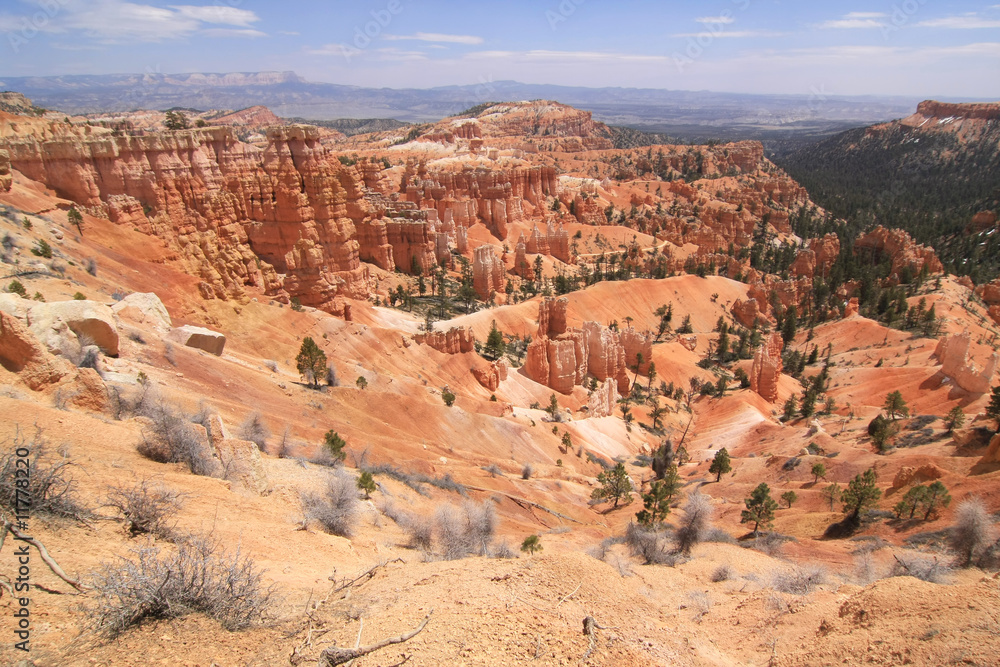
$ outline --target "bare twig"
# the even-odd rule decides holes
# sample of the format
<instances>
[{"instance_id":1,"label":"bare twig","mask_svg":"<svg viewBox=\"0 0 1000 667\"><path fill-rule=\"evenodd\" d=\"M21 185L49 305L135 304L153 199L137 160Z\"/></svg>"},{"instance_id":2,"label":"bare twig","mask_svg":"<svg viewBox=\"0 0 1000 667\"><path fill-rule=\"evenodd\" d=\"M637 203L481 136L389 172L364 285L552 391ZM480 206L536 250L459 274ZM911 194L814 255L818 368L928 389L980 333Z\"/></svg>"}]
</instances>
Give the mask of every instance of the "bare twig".
<instances>
[{"instance_id":1,"label":"bare twig","mask_svg":"<svg viewBox=\"0 0 1000 667\"><path fill-rule=\"evenodd\" d=\"M466 485L466 489L504 496L518 504L527 505L542 510L559 518L581 524L582 522L548 508L542 505L524 498L500 491L486 488Z\"/></svg>"},{"instance_id":2,"label":"bare twig","mask_svg":"<svg viewBox=\"0 0 1000 667\"><path fill-rule=\"evenodd\" d=\"M394 637L385 639L370 645L353 649L343 649L333 646L324 649L321 653L318 662L318 667L333 667L337 665L341 665L358 658L391 645L399 644L408 641L424 630L434 610L431 610L417 628L407 633Z\"/></svg>"},{"instance_id":3,"label":"bare twig","mask_svg":"<svg viewBox=\"0 0 1000 667\"><path fill-rule=\"evenodd\" d=\"M571 593L567 595L563 598L560 601L556 606L560 606L562 603L566 601L571 597L579 590L582 585L582 583L575 588Z\"/></svg>"},{"instance_id":4,"label":"bare twig","mask_svg":"<svg viewBox=\"0 0 1000 667\"><path fill-rule=\"evenodd\" d=\"M43 561L55 575L74 588L78 591L82 592L86 589L80 582L69 577L49 554L43 544L35 538L27 536L16 528L9 521L4 523L3 530L4 533L9 532L17 539L28 543L35 547L38 551Z\"/></svg>"}]
</instances>

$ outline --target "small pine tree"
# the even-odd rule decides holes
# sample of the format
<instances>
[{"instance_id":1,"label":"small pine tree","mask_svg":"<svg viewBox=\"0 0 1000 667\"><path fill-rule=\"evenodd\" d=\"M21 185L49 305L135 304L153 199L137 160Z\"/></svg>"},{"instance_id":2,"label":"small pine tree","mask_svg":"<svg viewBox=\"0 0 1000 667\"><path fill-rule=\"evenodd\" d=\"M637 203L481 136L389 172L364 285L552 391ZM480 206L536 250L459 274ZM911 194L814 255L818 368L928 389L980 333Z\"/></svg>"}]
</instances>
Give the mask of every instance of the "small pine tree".
<instances>
[{"instance_id":1,"label":"small pine tree","mask_svg":"<svg viewBox=\"0 0 1000 667\"><path fill-rule=\"evenodd\" d=\"M614 468L604 471L598 475L597 480L601 486L593 491L591 497L596 500L602 500L613 502L613 507L617 508L622 500L626 500L626 504L631 502L632 483L625 468L623 463L618 463Z\"/></svg>"},{"instance_id":2,"label":"small pine tree","mask_svg":"<svg viewBox=\"0 0 1000 667\"><path fill-rule=\"evenodd\" d=\"M781 496L781 500L786 503L787 508L791 508L792 504L798 499L797 493L792 490L784 492Z\"/></svg>"},{"instance_id":3,"label":"small pine tree","mask_svg":"<svg viewBox=\"0 0 1000 667\"><path fill-rule=\"evenodd\" d=\"M494 319L484 347L485 356L492 359L499 359L506 352L506 345L504 341L502 332L498 328Z\"/></svg>"},{"instance_id":4,"label":"small pine tree","mask_svg":"<svg viewBox=\"0 0 1000 667\"><path fill-rule=\"evenodd\" d=\"M347 442L331 429L327 431L324 437L324 447L334 461L343 462L346 458L346 453L344 450Z\"/></svg>"},{"instance_id":5,"label":"small pine tree","mask_svg":"<svg viewBox=\"0 0 1000 667\"><path fill-rule=\"evenodd\" d=\"M318 388L319 384L320 378L324 377L327 361L326 355L319 347L311 337L305 337L300 347L300 350L296 358L297 368L301 376L305 378L312 388Z\"/></svg>"},{"instance_id":6,"label":"small pine tree","mask_svg":"<svg viewBox=\"0 0 1000 667\"><path fill-rule=\"evenodd\" d=\"M811 472L814 476L814 483L818 483L819 478L825 478L826 470L825 464L821 462L817 462L811 467Z\"/></svg>"},{"instance_id":7,"label":"small pine tree","mask_svg":"<svg viewBox=\"0 0 1000 667\"><path fill-rule=\"evenodd\" d=\"M721 481L721 475L729 473L732 469L730 459L730 457L726 448L722 448L715 455L709 469L709 474L717 474L717 482Z\"/></svg>"},{"instance_id":8,"label":"small pine tree","mask_svg":"<svg viewBox=\"0 0 1000 667\"><path fill-rule=\"evenodd\" d=\"M537 552L542 550L540 538L537 534L528 536L524 539L520 547L521 551L531 555L535 554Z\"/></svg>"},{"instance_id":9,"label":"small pine tree","mask_svg":"<svg viewBox=\"0 0 1000 667\"><path fill-rule=\"evenodd\" d=\"M932 515L936 515L939 508L946 507L949 505L952 499L942 481L936 480L928 486L927 491L922 504L925 511L924 520L929 520Z\"/></svg>"},{"instance_id":10,"label":"small pine tree","mask_svg":"<svg viewBox=\"0 0 1000 667\"><path fill-rule=\"evenodd\" d=\"M985 412L986 416L997 421L998 426L996 431L1000 432L1000 384L992 389L991 397Z\"/></svg>"},{"instance_id":11,"label":"small pine tree","mask_svg":"<svg viewBox=\"0 0 1000 667\"><path fill-rule=\"evenodd\" d=\"M894 422L898 415L904 417L909 416L908 408L904 399L900 391L896 390L887 395L885 401L884 408Z\"/></svg>"},{"instance_id":12,"label":"small pine tree","mask_svg":"<svg viewBox=\"0 0 1000 667\"><path fill-rule=\"evenodd\" d=\"M442 398L446 406L449 407L453 406L457 397L454 393L446 389L442 391Z\"/></svg>"},{"instance_id":13,"label":"small pine tree","mask_svg":"<svg viewBox=\"0 0 1000 667\"><path fill-rule=\"evenodd\" d=\"M356 385L359 389L364 390L368 387L368 383L367 379L363 376L359 376L356 381Z\"/></svg>"},{"instance_id":14,"label":"small pine tree","mask_svg":"<svg viewBox=\"0 0 1000 667\"><path fill-rule=\"evenodd\" d=\"M77 227L79 234L83 236L82 226L83 224L83 219L82 215L75 207L71 207L66 215L69 223Z\"/></svg>"},{"instance_id":15,"label":"small pine tree","mask_svg":"<svg viewBox=\"0 0 1000 667\"><path fill-rule=\"evenodd\" d=\"M741 523L754 522L753 531L756 535L761 525L766 529L773 523L774 513L778 506L771 496L769 487L766 483L762 483L754 489L749 497L745 499L746 509L741 512Z\"/></svg>"},{"instance_id":16,"label":"small pine tree","mask_svg":"<svg viewBox=\"0 0 1000 667\"><path fill-rule=\"evenodd\" d=\"M782 421L787 422L791 420L796 416L798 407L797 406L797 400L794 395L790 395L783 407Z\"/></svg>"},{"instance_id":17,"label":"small pine tree","mask_svg":"<svg viewBox=\"0 0 1000 667\"><path fill-rule=\"evenodd\" d=\"M951 434L954 430L963 426L966 420L965 415L960 406L956 405L948 412L946 416L942 418L949 434Z\"/></svg>"},{"instance_id":18,"label":"small pine tree","mask_svg":"<svg viewBox=\"0 0 1000 667\"><path fill-rule=\"evenodd\" d=\"M843 510L853 521L857 521L862 511L876 505L881 495L881 490L876 487L877 474L873 467L857 475L849 482L848 488L842 492Z\"/></svg>"},{"instance_id":19,"label":"small pine tree","mask_svg":"<svg viewBox=\"0 0 1000 667\"><path fill-rule=\"evenodd\" d=\"M365 498L369 499L371 494L376 490L376 484L370 471L363 471L359 476L357 480L357 488L365 492Z\"/></svg>"},{"instance_id":20,"label":"small pine tree","mask_svg":"<svg viewBox=\"0 0 1000 667\"><path fill-rule=\"evenodd\" d=\"M7 291L11 293L16 294L23 298L27 298L27 291L24 285L19 281L15 279L10 282L7 287Z\"/></svg>"}]
</instances>

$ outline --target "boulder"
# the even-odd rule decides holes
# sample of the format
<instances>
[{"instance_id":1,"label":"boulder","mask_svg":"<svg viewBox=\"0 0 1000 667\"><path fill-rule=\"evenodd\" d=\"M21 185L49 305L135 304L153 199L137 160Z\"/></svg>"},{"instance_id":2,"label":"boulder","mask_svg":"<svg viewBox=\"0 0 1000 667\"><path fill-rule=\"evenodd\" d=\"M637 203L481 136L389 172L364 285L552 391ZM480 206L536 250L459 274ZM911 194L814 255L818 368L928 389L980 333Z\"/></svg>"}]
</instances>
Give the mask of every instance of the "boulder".
<instances>
[{"instance_id":1,"label":"boulder","mask_svg":"<svg viewBox=\"0 0 1000 667\"><path fill-rule=\"evenodd\" d=\"M908 466L904 466L900 468L895 477L892 484L892 489L901 489L913 484L918 484L939 479L943 476L943 472L934 465L928 464L916 468Z\"/></svg>"},{"instance_id":2,"label":"boulder","mask_svg":"<svg viewBox=\"0 0 1000 667\"><path fill-rule=\"evenodd\" d=\"M12 184L12 178L9 152L5 150L0 150L0 192L5 192L10 191Z\"/></svg>"},{"instance_id":3,"label":"boulder","mask_svg":"<svg viewBox=\"0 0 1000 667\"><path fill-rule=\"evenodd\" d=\"M33 334L53 353L66 352L83 344L87 339L100 348L103 353L109 356L117 356L119 352L119 338L113 310L106 305L92 301L82 300L74 300L48 303L33 303L29 309L28 316L29 327Z\"/></svg>"},{"instance_id":4,"label":"boulder","mask_svg":"<svg viewBox=\"0 0 1000 667\"><path fill-rule=\"evenodd\" d=\"M473 368L471 371L474 376L481 386L492 392L497 390L501 382L507 379L508 371L508 365L506 359L501 359L490 364L483 368Z\"/></svg>"},{"instance_id":5,"label":"boulder","mask_svg":"<svg viewBox=\"0 0 1000 667\"><path fill-rule=\"evenodd\" d=\"M70 364L66 361L53 355L35 339L25 325L15 317L5 312L0 311L0 364L7 370L17 374L30 389L36 390L58 382L72 371Z\"/></svg>"},{"instance_id":6,"label":"boulder","mask_svg":"<svg viewBox=\"0 0 1000 667\"><path fill-rule=\"evenodd\" d=\"M172 326L170 315L160 299L155 293L132 293L111 306L111 310L121 319L140 326L153 329L161 333L167 333Z\"/></svg>"},{"instance_id":7,"label":"boulder","mask_svg":"<svg viewBox=\"0 0 1000 667\"><path fill-rule=\"evenodd\" d=\"M269 484L259 449L254 442L235 439L224 439L217 445L215 449L223 468L223 473L227 479L237 481L247 489L261 495L265 494L269 488Z\"/></svg>"},{"instance_id":8,"label":"boulder","mask_svg":"<svg viewBox=\"0 0 1000 667\"><path fill-rule=\"evenodd\" d=\"M997 369L1000 359L996 352L992 352L989 358L980 369L970 357L969 352L971 344L971 337L968 331L962 333L940 338L934 354L942 364L942 372L949 377L962 389L971 393L986 393L991 391L993 377Z\"/></svg>"},{"instance_id":9,"label":"boulder","mask_svg":"<svg viewBox=\"0 0 1000 667\"><path fill-rule=\"evenodd\" d=\"M1000 464L1000 434L993 436L986 452L977 464Z\"/></svg>"},{"instance_id":10,"label":"boulder","mask_svg":"<svg viewBox=\"0 0 1000 667\"><path fill-rule=\"evenodd\" d=\"M220 357L226 344L226 337L222 334L205 328L186 325L181 327L171 329L167 336L169 339L189 347L199 349Z\"/></svg>"}]
</instances>

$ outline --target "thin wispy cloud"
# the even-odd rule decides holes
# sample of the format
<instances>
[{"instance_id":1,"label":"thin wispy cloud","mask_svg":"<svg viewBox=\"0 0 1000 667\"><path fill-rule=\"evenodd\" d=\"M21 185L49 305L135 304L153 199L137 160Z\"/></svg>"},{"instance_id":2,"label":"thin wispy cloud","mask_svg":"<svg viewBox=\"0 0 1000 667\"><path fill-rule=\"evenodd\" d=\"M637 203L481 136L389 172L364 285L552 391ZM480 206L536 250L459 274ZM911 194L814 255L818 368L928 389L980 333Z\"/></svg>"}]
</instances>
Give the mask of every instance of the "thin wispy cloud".
<instances>
[{"instance_id":1,"label":"thin wispy cloud","mask_svg":"<svg viewBox=\"0 0 1000 667\"><path fill-rule=\"evenodd\" d=\"M915 24L918 27L954 29L979 29L1000 28L1000 20L989 19L975 15L964 15L925 20Z\"/></svg>"},{"instance_id":2,"label":"thin wispy cloud","mask_svg":"<svg viewBox=\"0 0 1000 667\"><path fill-rule=\"evenodd\" d=\"M694 18L696 22L704 24L731 24L735 22L735 18L728 15L722 15L722 16Z\"/></svg>"},{"instance_id":3,"label":"thin wispy cloud","mask_svg":"<svg viewBox=\"0 0 1000 667\"><path fill-rule=\"evenodd\" d=\"M412 35L401 35L389 34L383 35L384 39L392 41L407 40L444 43L450 43L470 45L476 45L481 44L485 41L482 37L470 35L459 35L418 32Z\"/></svg>"},{"instance_id":4,"label":"thin wispy cloud","mask_svg":"<svg viewBox=\"0 0 1000 667\"><path fill-rule=\"evenodd\" d=\"M884 25L884 21L879 19L885 19L887 15L880 12L851 12L838 19L824 21L816 26L821 29L863 29L882 28Z\"/></svg>"},{"instance_id":5,"label":"thin wispy cloud","mask_svg":"<svg viewBox=\"0 0 1000 667\"><path fill-rule=\"evenodd\" d=\"M76 32L101 44L114 44L138 42L161 42L186 38L199 33L210 36L264 37L264 32L249 28L260 19L254 11L215 5L179 5L160 7L117 0L97 0L90 3L74 2L68 3L48 20L31 24L35 31L50 34L67 34ZM4 13L0 18L0 32L15 32L24 28L27 17ZM214 26L234 26L231 30ZM224 34L216 31L225 30Z\"/></svg>"},{"instance_id":6,"label":"thin wispy cloud","mask_svg":"<svg viewBox=\"0 0 1000 667\"><path fill-rule=\"evenodd\" d=\"M604 52L577 51L532 50L523 52L509 51L483 51L466 54L466 59L491 59L495 58L544 61L570 61L609 62L669 62L669 58L665 56Z\"/></svg>"},{"instance_id":7,"label":"thin wispy cloud","mask_svg":"<svg viewBox=\"0 0 1000 667\"><path fill-rule=\"evenodd\" d=\"M786 33L772 31L756 30L732 31L720 30L722 31L705 31L694 33L680 33L672 34L671 37L682 38L686 38L690 37L695 38L702 36L709 35L715 38L753 38L776 37L785 35Z\"/></svg>"}]
</instances>

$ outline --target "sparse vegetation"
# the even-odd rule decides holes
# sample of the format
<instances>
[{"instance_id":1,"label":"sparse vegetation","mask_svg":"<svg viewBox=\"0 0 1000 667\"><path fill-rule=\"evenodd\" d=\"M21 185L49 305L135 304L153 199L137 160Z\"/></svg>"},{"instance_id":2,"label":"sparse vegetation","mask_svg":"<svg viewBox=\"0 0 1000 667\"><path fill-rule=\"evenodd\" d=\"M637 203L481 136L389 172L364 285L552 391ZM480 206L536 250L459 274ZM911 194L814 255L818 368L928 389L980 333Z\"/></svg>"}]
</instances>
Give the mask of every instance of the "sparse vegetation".
<instances>
[{"instance_id":1,"label":"sparse vegetation","mask_svg":"<svg viewBox=\"0 0 1000 667\"><path fill-rule=\"evenodd\" d=\"M13 515L24 514L24 509L30 509L32 514L67 517L77 517L87 513L77 495L75 482L70 475L72 463L68 457L54 457L40 427L36 427L30 437L15 425L15 432L11 441L0 453L0 509ZM30 473L25 480L24 473L18 474L18 469L24 470L24 463L18 465L19 458L25 462ZM24 505L25 498L30 501L30 508Z\"/></svg>"},{"instance_id":2,"label":"sparse vegetation","mask_svg":"<svg viewBox=\"0 0 1000 667\"><path fill-rule=\"evenodd\" d=\"M722 474L726 474L732 471L729 455L727 449L723 446L715 455L709 469L709 474L716 474L717 477L716 482L720 482Z\"/></svg>"},{"instance_id":3,"label":"sparse vegetation","mask_svg":"<svg viewBox=\"0 0 1000 667\"><path fill-rule=\"evenodd\" d=\"M124 520L127 533L132 537L144 534L163 539L170 539L173 535L176 522L176 515L181 506L182 494L161 485L154 486L147 478L129 485L120 485L109 488L104 506L115 510Z\"/></svg>"},{"instance_id":4,"label":"sparse vegetation","mask_svg":"<svg viewBox=\"0 0 1000 667\"><path fill-rule=\"evenodd\" d=\"M770 528L774 518L774 512L778 506L771 496L769 486L763 482L753 490L749 497L745 499L745 508L741 514L741 523L754 523L753 534L757 534L761 525L766 530Z\"/></svg>"},{"instance_id":5,"label":"sparse vegetation","mask_svg":"<svg viewBox=\"0 0 1000 667\"><path fill-rule=\"evenodd\" d=\"M984 503L980 498L973 497L962 502L957 508L955 514L955 522L951 530L950 541L950 548L956 553L959 565L963 567L970 567L984 553L987 548L996 538L991 519Z\"/></svg>"},{"instance_id":6,"label":"sparse vegetation","mask_svg":"<svg viewBox=\"0 0 1000 667\"><path fill-rule=\"evenodd\" d=\"M161 399L154 399L144 408L143 415L151 420L152 424L142 432L142 439L136 447L138 452L146 458L160 463L177 462L184 463L195 475L211 475L217 472L218 464L210 454L207 443L177 409Z\"/></svg>"},{"instance_id":7,"label":"sparse vegetation","mask_svg":"<svg viewBox=\"0 0 1000 667\"><path fill-rule=\"evenodd\" d=\"M324 377L327 369L327 357L311 337L304 337L299 352L296 358L297 369L300 374L309 384L314 389L318 388L320 379Z\"/></svg>"},{"instance_id":8,"label":"sparse vegetation","mask_svg":"<svg viewBox=\"0 0 1000 667\"><path fill-rule=\"evenodd\" d=\"M271 434L260 413L255 411L248 415L239 428L238 434L240 439L255 443L261 451L267 451L267 442Z\"/></svg>"},{"instance_id":9,"label":"sparse vegetation","mask_svg":"<svg viewBox=\"0 0 1000 667\"><path fill-rule=\"evenodd\" d=\"M601 486L592 492L592 499L597 500L603 500L613 503L613 508L617 508L623 500L628 504L631 500L632 483L625 468L623 463L617 463L614 467L599 474L597 480Z\"/></svg>"},{"instance_id":10,"label":"sparse vegetation","mask_svg":"<svg viewBox=\"0 0 1000 667\"><path fill-rule=\"evenodd\" d=\"M240 630L261 622L268 610L274 594L273 587L266 587L263 582L263 573L252 559L238 549L230 554L214 539L198 537L181 542L176 549L164 552L160 547L149 545L132 549L130 556L104 563L92 578L93 597L87 608L91 631L112 640L146 621L174 618L197 612L202 613L218 621L228 630Z\"/></svg>"},{"instance_id":11,"label":"sparse vegetation","mask_svg":"<svg viewBox=\"0 0 1000 667\"><path fill-rule=\"evenodd\" d=\"M358 501L356 481L349 475L341 470L329 475L323 494L309 492L303 493L301 499L305 521L315 521L328 533L344 537L351 537L356 517Z\"/></svg>"},{"instance_id":12,"label":"sparse vegetation","mask_svg":"<svg viewBox=\"0 0 1000 667\"><path fill-rule=\"evenodd\" d=\"M522 552L532 555L542 550L542 547L540 537L536 534L527 536L523 541L520 548Z\"/></svg>"}]
</instances>

